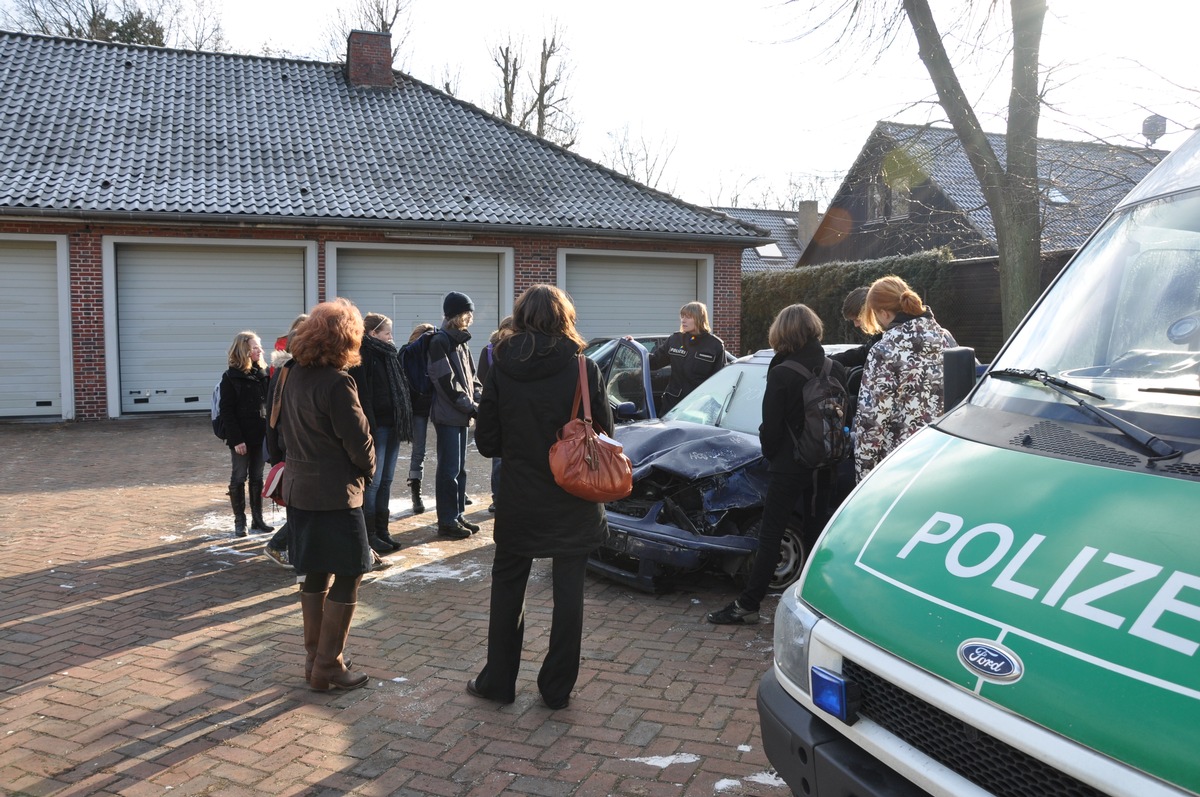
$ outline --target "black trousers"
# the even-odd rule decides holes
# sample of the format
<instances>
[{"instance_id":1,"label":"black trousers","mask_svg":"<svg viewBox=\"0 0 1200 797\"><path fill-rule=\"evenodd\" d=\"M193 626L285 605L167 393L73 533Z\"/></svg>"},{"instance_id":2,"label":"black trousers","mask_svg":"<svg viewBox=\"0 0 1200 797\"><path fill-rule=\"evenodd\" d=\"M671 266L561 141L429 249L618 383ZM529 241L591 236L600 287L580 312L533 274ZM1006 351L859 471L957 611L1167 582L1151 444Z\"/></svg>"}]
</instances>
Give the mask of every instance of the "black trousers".
<instances>
[{"instance_id":1,"label":"black trousers","mask_svg":"<svg viewBox=\"0 0 1200 797\"><path fill-rule=\"evenodd\" d=\"M476 680L476 688L490 698L505 702L515 700L516 682L520 665L525 624L525 594L533 559L496 549L492 572L487 662ZM587 554L552 558L553 610L548 650L537 677L539 691L548 701L556 702L569 697L578 677L583 626L584 590Z\"/></svg>"}]
</instances>

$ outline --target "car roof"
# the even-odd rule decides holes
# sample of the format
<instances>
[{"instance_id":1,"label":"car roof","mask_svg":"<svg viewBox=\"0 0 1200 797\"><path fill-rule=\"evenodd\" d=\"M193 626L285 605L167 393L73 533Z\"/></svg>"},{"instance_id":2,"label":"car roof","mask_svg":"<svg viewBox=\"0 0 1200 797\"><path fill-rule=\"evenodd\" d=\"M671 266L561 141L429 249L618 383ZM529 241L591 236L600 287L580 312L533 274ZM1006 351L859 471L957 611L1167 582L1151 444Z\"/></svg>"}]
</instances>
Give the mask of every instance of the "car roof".
<instances>
[{"instance_id":1,"label":"car roof","mask_svg":"<svg viewBox=\"0 0 1200 797\"><path fill-rule=\"evenodd\" d=\"M755 351L754 353L739 358L738 362L743 362L768 364L775 355L774 349L765 348ZM857 344L823 344L824 351L827 355L843 352L852 349L857 348Z\"/></svg>"}]
</instances>

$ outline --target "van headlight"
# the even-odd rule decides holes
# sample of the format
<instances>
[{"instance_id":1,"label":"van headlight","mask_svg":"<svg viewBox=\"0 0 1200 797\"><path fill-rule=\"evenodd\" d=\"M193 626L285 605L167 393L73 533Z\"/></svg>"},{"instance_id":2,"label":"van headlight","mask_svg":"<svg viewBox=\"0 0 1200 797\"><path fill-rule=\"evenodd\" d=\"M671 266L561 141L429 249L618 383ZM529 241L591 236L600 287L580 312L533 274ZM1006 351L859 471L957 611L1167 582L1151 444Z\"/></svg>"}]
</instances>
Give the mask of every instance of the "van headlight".
<instances>
[{"instance_id":1,"label":"van headlight","mask_svg":"<svg viewBox=\"0 0 1200 797\"><path fill-rule=\"evenodd\" d=\"M809 608L798 596L798 590L794 588L785 591L775 613L774 654L776 663L783 675L806 692L810 693L809 676L810 643L813 629L821 617Z\"/></svg>"}]
</instances>

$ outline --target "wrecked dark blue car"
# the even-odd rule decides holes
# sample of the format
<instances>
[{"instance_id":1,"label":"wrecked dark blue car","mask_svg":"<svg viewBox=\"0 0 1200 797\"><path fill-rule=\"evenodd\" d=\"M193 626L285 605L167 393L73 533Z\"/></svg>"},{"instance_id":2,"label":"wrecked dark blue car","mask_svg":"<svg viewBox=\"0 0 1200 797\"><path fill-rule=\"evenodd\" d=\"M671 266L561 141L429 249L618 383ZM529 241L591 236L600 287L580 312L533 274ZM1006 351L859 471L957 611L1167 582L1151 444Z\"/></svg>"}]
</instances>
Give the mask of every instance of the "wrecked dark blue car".
<instances>
[{"instance_id":1,"label":"wrecked dark blue car","mask_svg":"<svg viewBox=\"0 0 1200 797\"><path fill-rule=\"evenodd\" d=\"M634 486L630 497L606 505L610 536L606 544L588 559L591 571L647 591L668 592L681 576L706 570L723 572L739 581L747 576L757 547L757 535L769 478L758 435L767 368L773 352L764 350L726 366L685 398L661 420L653 418L643 395L647 362L641 347L624 342L606 373L610 400L620 416L647 419L618 426L616 436L633 465ZM784 535L781 558L770 588L781 589L798 579L806 557L801 532L801 512L796 512ZM828 352L848 347L830 346Z\"/></svg>"}]
</instances>

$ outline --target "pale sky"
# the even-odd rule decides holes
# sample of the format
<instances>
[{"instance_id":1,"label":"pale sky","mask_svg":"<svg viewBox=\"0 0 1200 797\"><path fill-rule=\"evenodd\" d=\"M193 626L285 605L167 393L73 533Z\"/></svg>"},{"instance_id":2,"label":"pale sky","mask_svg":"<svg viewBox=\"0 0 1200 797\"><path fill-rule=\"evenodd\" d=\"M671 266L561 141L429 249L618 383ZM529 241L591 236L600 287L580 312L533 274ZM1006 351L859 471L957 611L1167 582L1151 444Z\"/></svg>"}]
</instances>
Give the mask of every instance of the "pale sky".
<instances>
[{"instance_id":1,"label":"pale sky","mask_svg":"<svg viewBox=\"0 0 1200 797\"><path fill-rule=\"evenodd\" d=\"M945 117L927 102L934 94L907 26L881 59L861 44L831 50L829 33L799 39L811 0L787 3L770 0L608 0L596 3L566 3L549 0L411 0L411 33L396 68L437 86L447 70L458 77L458 97L489 110L497 76L488 51L509 34L526 39L528 62L535 63L542 34L556 19L562 30L571 72L567 90L580 131L577 153L603 163L609 134L627 126L634 136L642 135L659 150L663 141L675 146L659 188L698 205L727 204L740 190L742 205L752 205L766 190L782 191L790 175L840 176L852 163L877 119L917 123ZM1168 134L1155 145L1168 150L1178 145L1200 121L1194 34L1200 5L1172 0L1050 0L1040 59L1045 66L1056 66L1039 132L1046 137L1143 145L1141 121L1152 112L1168 117ZM322 57L328 19L340 0L224 0L222 19L227 38L236 51L259 54L265 45L303 57ZM1003 132L1008 72L995 54L984 53L975 68L961 68L969 95L985 97L979 113L988 132ZM962 0L934 0L939 29L949 31Z\"/></svg>"}]
</instances>

